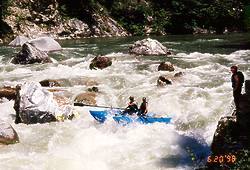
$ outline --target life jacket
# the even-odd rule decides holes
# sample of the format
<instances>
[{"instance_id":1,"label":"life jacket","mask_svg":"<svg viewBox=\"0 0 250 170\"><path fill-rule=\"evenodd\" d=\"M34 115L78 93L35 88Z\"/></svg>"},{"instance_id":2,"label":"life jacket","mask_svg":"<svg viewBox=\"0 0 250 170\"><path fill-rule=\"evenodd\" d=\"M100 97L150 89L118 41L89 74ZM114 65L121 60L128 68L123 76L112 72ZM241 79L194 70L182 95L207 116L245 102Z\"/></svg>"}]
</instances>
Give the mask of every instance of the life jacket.
<instances>
[{"instance_id":1,"label":"life jacket","mask_svg":"<svg viewBox=\"0 0 250 170\"><path fill-rule=\"evenodd\" d=\"M232 85L232 87L235 88L236 84L236 80L234 78L235 75L237 75L239 79L240 86L242 87L244 82L244 76L242 72L240 71L236 72L236 73L232 75L231 79Z\"/></svg>"},{"instance_id":2,"label":"life jacket","mask_svg":"<svg viewBox=\"0 0 250 170\"><path fill-rule=\"evenodd\" d=\"M138 107L136 103L134 102L130 103L128 103L128 105L126 109L126 112L128 112L128 114L132 114L138 111Z\"/></svg>"}]
</instances>

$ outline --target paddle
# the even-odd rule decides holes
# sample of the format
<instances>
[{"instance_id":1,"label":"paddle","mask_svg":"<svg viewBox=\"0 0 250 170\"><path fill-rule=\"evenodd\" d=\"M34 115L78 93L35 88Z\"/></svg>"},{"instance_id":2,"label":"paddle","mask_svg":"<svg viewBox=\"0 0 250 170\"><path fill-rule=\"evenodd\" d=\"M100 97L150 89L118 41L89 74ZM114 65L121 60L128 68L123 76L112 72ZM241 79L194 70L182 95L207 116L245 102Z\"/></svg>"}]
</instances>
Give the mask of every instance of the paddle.
<instances>
[{"instance_id":1,"label":"paddle","mask_svg":"<svg viewBox=\"0 0 250 170\"><path fill-rule=\"evenodd\" d=\"M121 108L109 106L100 106L87 104L81 103L74 103L74 106L81 106L81 107L85 106L94 107L107 108L116 109L125 110L125 108Z\"/></svg>"}]
</instances>

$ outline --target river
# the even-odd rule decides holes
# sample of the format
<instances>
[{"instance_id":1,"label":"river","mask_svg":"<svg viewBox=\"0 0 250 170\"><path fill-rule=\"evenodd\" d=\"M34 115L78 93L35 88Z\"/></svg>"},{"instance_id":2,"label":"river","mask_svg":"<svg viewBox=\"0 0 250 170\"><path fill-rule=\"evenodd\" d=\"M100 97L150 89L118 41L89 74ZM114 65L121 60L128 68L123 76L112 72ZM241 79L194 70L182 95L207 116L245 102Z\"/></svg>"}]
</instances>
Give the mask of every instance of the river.
<instances>
[{"instance_id":1,"label":"river","mask_svg":"<svg viewBox=\"0 0 250 170\"><path fill-rule=\"evenodd\" d=\"M59 41L64 50L50 54L57 62L48 64L14 65L9 63L11 57L21 49L0 45L0 86L7 85L14 85L27 81L40 81L46 79L66 79L70 81L85 79L98 81L100 93L97 97L97 104L102 105L120 107L124 107L128 101L128 97L132 94L139 103L142 97L147 97L149 102L149 111L161 116L169 116L173 118L171 124L154 124L150 125L132 124L128 126L121 126L110 120L102 124L97 123L90 115L87 107L75 107L80 114L78 119L57 123L28 125L22 124L14 124L14 117L15 111L13 107L14 101L3 100L0 104L1 119L10 123L16 130L19 135L20 143L14 145L0 146L0 170L115 170L151 170L192 169L206 164L206 158L210 153L210 146L219 118L224 115L229 115L232 110L232 95L230 66L236 64L244 74L247 79L250 73L249 66L250 55L249 44L250 34L231 34L227 35L208 35L168 36L150 37L158 40L175 54L168 57L162 56L133 56L127 54L129 46L137 40L143 39L145 37L103 38L91 38L80 40L63 40ZM88 68L91 60L96 55L106 55L114 58L112 66L102 70L92 70ZM81 83L70 83L62 88L75 96L89 88ZM174 84L164 87L156 87L156 80L161 75L168 75L172 80ZM157 67L161 61L168 61L174 64L175 72L169 72L157 71ZM177 72L184 72L183 76L176 78L172 76Z\"/></svg>"}]
</instances>

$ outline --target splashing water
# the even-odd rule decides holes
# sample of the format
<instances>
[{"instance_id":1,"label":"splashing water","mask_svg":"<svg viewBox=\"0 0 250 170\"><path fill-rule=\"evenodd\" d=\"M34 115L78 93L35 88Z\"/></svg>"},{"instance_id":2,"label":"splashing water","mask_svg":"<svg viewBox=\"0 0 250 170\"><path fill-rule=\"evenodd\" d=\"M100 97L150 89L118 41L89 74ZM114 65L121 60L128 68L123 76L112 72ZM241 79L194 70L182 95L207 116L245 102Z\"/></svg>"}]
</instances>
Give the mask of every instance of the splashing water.
<instances>
[{"instance_id":1,"label":"splashing water","mask_svg":"<svg viewBox=\"0 0 250 170\"><path fill-rule=\"evenodd\" d=\"M240 65L247 79L249 71L250 50L227 51L215 53L194 48L188 50L184 49L195 45L208 45L210 50L211 43L223 43L228 42L221 37L208 39L185 40L186 47L182 49L183 41L167 40L162 37L161 42L178 53L169 57L156 56L148 57L140 56L136 57L126 53L126 48L134 42L133 38L96 39L79 41L70 41L62 42L63 51L52 54L52 57L56 59L58 63L25 65L13 65L8 62L14 50L6 47L0 47L0 66L0 85L13 85L26 81L40 81L46 79L66 79L70 81L74 79L89 79L97 81L100 92L97 96L97 104L116 107L125 107L130 95L135 96L138 103L143 96L147 97L149 101L149 111L155 113L159 116L169 116L173 118L172 123L167 125L158 123L150 125L132 124L128 126L121 126L110 120L102 124L97 123L88 113L89 107L75 107L80 114L80 118L70 121L59 123L28 125L13 123L15 112L13 108L14 102L5 100L0 103L1 117L4 121L11 123L19 135L20 143L14 145L0 146L0 169L39 170L50 169L91 170L104 170L117 169L121 170L156 169L192 169L206 163L206 156L210 154L209 148L219 117L230 113L232 101L229 66L233 64ZM105 54L113 59L112 66L102 70L89 70L90 61L96 54ZM80 83L69 83L64 89L75 95L84 91L89 87ZM174 64L175 72L157 71L157 67L161 61L168 61ZM172 80L173 84L165 87L156 87L156 80L161 75L166 75ZM173 77L176 72L184 72L182 77Z\"/></svg>"}]
</instances>

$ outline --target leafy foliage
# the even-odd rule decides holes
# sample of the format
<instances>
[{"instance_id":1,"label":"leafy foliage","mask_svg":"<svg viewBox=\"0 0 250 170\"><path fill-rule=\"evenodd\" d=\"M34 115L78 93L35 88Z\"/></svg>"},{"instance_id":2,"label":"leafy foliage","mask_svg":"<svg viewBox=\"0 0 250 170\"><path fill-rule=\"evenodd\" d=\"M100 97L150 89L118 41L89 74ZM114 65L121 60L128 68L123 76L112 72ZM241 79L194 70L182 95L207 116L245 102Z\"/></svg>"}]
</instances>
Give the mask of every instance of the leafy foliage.
<instances>
[{"instance_id":1,"label":"leafy foliage","mask_svg":"<svg viewBox=\"0 0 250 170\"><path fill-rule=\"evenodd\" d=\"M96 21L92 15L96 13L108 15L115 19L120 24L131 33L134 35L143 35L150 29L149 34L155 34L169 33L176 34L188 34L193 33L195 28L199 28L217 32L218 33L222 33L226 28L230 31L242 31L250 29L250 0L156 0L81 0L75 0L73 4L71 0L58 0L59 7L59 11L62 16L70 18L74 17L84 21L89 25L94 25ZM1 17L7 16L7 8L11 0L1 0ZM44 11L42 3L38 3L34 4L42 11ZM47 2L44 0L39 0L39 2Z\"/></svg>"}]
</instances>

